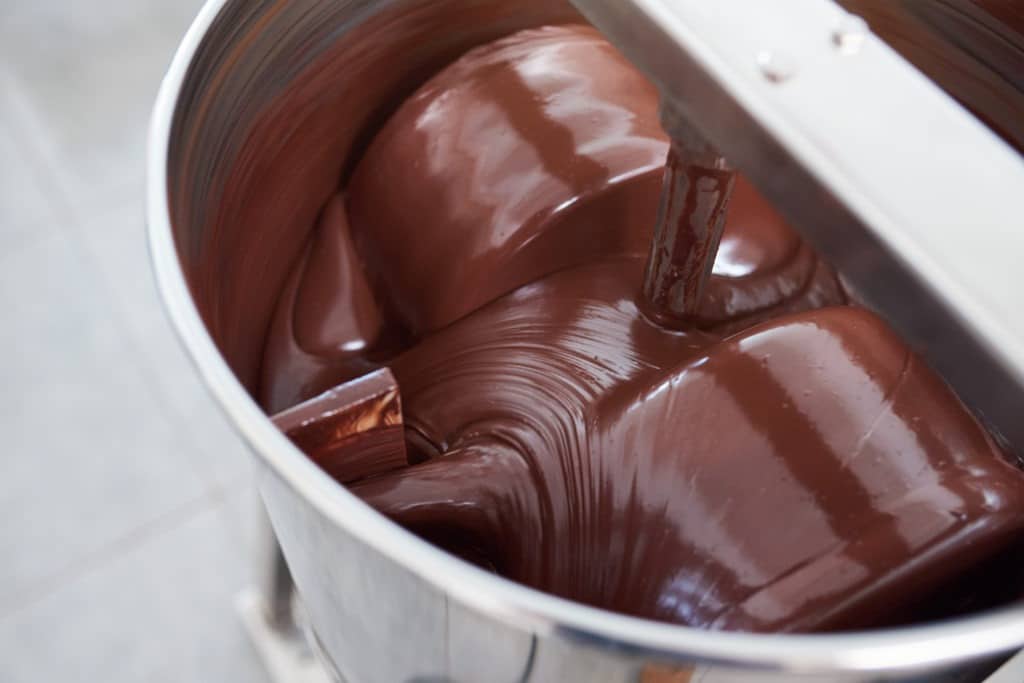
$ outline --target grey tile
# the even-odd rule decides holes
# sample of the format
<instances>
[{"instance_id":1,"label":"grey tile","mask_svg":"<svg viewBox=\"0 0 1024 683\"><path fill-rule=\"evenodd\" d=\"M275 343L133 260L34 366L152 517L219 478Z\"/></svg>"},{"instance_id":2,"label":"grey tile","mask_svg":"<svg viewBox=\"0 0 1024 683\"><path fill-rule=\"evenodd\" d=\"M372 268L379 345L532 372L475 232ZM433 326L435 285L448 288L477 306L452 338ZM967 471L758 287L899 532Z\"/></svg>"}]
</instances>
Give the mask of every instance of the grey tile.
<instances>
[{"instance_id":1,"label":"grey tile","mask_svg":"<svg viewBox=\"0 0 1024 683\"><path fill-rule=\"evenodd\" d=\"M0 307L6 314L0 329L0 423L4 428L4 472L0 496L0 611L60 577L80 562L204 493L210 486L197 474L191 444L183 436L181 426L167 416L165 407L157 400L142 369L147 362L131 344L102 288L61 235L30 246L0 262Z\"/></svg>"},{"instance_id":2,"label":"grey tile","mask_svg":"<svg viewBox=\"0 0 1024 683\"><path fill-rule=\"evenodd\" d=\"M24 244L54 233L58 214L55 210L52 188L47 189L46 162L37 151L37 147L25 138L31 134L22 127L17 117L12 114L14 107L11 101L11 91L5 86L9 83L10 75L0 66L0 249L9 254Z\"/></svg>"},{"instance_id":3,"label":"grey tile","mask_svg":"<svg viewBox=\"0 0 1024 683\"><path fill-rule=\"evenodd\" d=\"M145 241L143 213L144 139L149 114L159 81L175 47L202 2L198 0L118 0L84 5L70 0L19 0L0 4L0 59L16 77L8 90L14 94L21 124L30 131L63 191L65 212L90 220L70 223L85 232L81 237L116 310L143 359L148 359L141 370L166 402L167 414L196 447L191 454L217 479L229 479L248 469L251 460L248 452L200 382L173 333L155 293Z\"/></svg>"},{"instance_id":4,"label":"grey tile","mask_svg":"<svg viewBox=\"0 0 1024 683\"><path fill-rule=\"evenodd\" d=\"M250 472L249 476L243 477L230 486L231 497L224 509L225 516L232 531L244 545L246 551L254 564L262 562L265 558L271 532L263 503L255 484L255 477Z\"/></svg>"},{"instance_id":5,"label":"grey tile","mask_svg":"<svg viewBox=\"0 0 1024 683\"><path fill-rule=\"evenodd\" d=\"M214 481L229 482L239 479L245 485L252 466L250 452L203 384L172 327L157 293L148 254L141 196L132 196L113 209L97 215L82 226L83 238L93 266L99 272L113 304L146 363L145 371L164 401L168 417L178 424L185 439L194 447L191 452L198 459L201 470Z\"/></svg>"},{"instance_id":6,"label":"grey tile","mask_svg":"<svg viewBox=\"0 0 1024 683\"><path fill-rule=\"evenodd\" d=\"M54 173L58 174L72 204L79 207L100 205L121 190L140 186L143 178L145 129L158 85L176 46L200 6L202 0L112 0L101 3L84 3L73 0L43 0L35 2L3 2L0 11L0 61L7 64L25 101L24 118L28 124L38 128Z\"/></svg>"},{"instance_id":7,"label":"grey tile","mask_svg":"<svg viewBox=\"0 0 1024 683\"><path fill-rule=\"evenodd\" d=\"M0 618L0 679L8 683L37 683L41 681L82 681L110 683L181 683L267 683L266 678L235 614L233 600L239 589L250 583L250 566L219 513L219 506L208 506L185 523L130 550L99 569L86 574L25 609Z\"/></svg>"}]
</instances>

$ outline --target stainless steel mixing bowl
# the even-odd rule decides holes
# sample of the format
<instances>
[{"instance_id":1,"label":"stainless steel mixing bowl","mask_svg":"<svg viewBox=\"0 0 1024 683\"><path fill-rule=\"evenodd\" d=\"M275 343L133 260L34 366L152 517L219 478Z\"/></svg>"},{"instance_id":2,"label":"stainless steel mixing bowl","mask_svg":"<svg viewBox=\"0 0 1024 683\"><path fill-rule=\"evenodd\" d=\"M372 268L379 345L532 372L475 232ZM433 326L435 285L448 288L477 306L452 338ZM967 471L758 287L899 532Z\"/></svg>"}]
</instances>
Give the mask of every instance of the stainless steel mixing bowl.
<instances>
[{"instance_id":1,"label":"stainless steel mixing bowl","mask_svg":"<svg viewBox=\"0 0 1024 683\"><path fill-rule=\"evenodd\" d=\"M474 45L523 27L577 18L568 3L548 0L209 0L183 41L158 95L149 139L148 220L152 256L165 304L200 374L259 459L261 491L319 641L337 672L354 683L432 681L598 681L958 680L1024 643L1024 608L1014 608L942 624L869 633L813 636L771 636L698 631L609 613L540 593L477 569L424 542L375 513L324 474L274 428L247 391L255 385L265 330L274 296L233 287L239 275L257 273L270 293L284 280L288 258L268 259L267 250L296 252L319 207L391 108L440 66ZM301 202L283 205L284 191L303 193ZM370 73L372 85L354 89L356 79ZM247 227L236 234L223 230L232 220ZM319 137L314 148L298 143L312 133Z\"/></svg>"}]
</instances>

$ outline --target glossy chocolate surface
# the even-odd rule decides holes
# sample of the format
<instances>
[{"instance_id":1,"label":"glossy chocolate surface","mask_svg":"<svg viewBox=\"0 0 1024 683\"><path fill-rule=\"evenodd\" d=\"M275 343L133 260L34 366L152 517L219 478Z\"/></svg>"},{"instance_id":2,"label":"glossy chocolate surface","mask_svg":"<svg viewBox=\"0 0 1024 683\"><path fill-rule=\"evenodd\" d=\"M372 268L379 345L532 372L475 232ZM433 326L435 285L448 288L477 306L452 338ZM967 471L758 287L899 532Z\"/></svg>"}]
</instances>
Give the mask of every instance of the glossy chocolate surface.
<instances>
[{"instance_id":1,"label":"glossy chocolate surface","mask_svg":"<svg viewBox=\"0 0 1024 683\"><path fill-rule=\"evenodd\" d=\"M494 298L559 269L615 254L647 255L653 234L668 142L658 123L657 92L615 49L590 27L566 26L525 31L472 51L429 81L394 114L371 145L349 184L349 214L358 252L382 295L415 337L442 328ZM747 316L778 304L809 285L816 259L748 182L740 180L733 192L722 250L700 315L715 322Z\"/></svg>"},{"instance_id":2,"label":"glossy chocolate surface","mask_svg":"<svg viewBox=\"0 0 1024 683\"><path fill-rule=\"evenodd\" d=\"M391 336L353 248L343 198L340 194L331 198L323 209L313 232L311 242L302 253L282 291L267 334L258 398L265 409L272 414L318 395L343 381L354 379L379 367L372 359L374 349L396 344Z\"/></svg>"},{"instance_id":3,"label":"glossy chocolate surface","mask_svg":"<svg viewBox=\"0 0 1024 683\"><path fill-rule=\"evenodd\" d=\"M404 467L409 464L406 452L399 389L390 371L380 369L348 382L274 416L274 423L283 432L316 463L340 482L348 483Z\"/></svg>"},{"instance_id":4,"label":"glossy chocolate surface","mask_svg":"<svg viewBox=\"0 0 1024 683\"><path fill-rule=\"evenodd\" d=\"M350 2L306 4L289 0L272 0L240 4L217 17L195 56L194 70L205 75L193 102L181 103L171 142L169 193L178 251L195 303L214 341L243 385L255 396L259 396L265 341L280 295L308 243L323 207L345 182L370 138L399 104L429 78L469 49L534 25L580 20L571 4L546 0L520 0L502 3L455 0L382 3L372 12L358 12ZM308 398L327 389L327 385L302 396ZM255 50L254 45L274 46L269 50Z\"/></svg>"},{"instance_id":5,"label":"glossy chocolate surface","mask_svg":"<svg viewBox=\"0 0 1024 683\"><path fill-rule=\"evenodd\" d=\"M393 367L404 394L408 424L444 454L424 464L355 486L354 492L403 524L457 551L467 547L504 575L567 597L624 612L702 627L765 631L814 630L869 626L995 550L1024 528L1024 479L1000 458L986 435L949 392L875 316L848 306L784 317L721 342L712 335L672 333L643 319L631 300L637 272L615 261L558 273L496 302L395 359Z\"/></svg>"},{"instance_id":6,"label":"glossy chocolate surface","mask_svg":"<svg viewBox=\"0 0 1024 683\"><path fill-rule=\"evenodd\" d=\"M590 27L564 26L522 31L473 50L433 76L391 115L355 169L343 195L330 197L278 300L264 350L259 399L273 413L342 385L301 408L308 453L333 467L361 467L349 450L332 460L322 455L338 423L348 437L385 428L389 441L370 458L393 470L369 479L348 469L337 475L385 515L470 561L539 589L624 613L705 628L763 631L807 631L864 627L903 620L937 591L1024 538L1024 475L1005 462L985 432L945 385L873 314L849 305L836 277L746 182L737 175L712 273L696 305L700 324L674 329L642 309L643 272L654 229L667 142L657 123L656 92ZM363 423L350 379L388 365L401 393L405 443L393 439L398 423L372 411Z\"/></svg>"}]
</instances>

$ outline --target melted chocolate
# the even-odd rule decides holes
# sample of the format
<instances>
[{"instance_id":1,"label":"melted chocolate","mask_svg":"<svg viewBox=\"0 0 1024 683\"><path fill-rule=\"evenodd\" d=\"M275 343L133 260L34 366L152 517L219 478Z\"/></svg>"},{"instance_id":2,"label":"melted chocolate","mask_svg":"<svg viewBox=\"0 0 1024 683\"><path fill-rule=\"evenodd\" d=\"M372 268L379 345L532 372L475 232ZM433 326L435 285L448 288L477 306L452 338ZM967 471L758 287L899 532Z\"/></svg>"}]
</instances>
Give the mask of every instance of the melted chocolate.
<instances>
[{"instance_id":1,"label":"melted chocolate","mask_svg":"<svg viewBox=\"0 0 1024 683\"><path fill-rule=\"evenodd\" d=\"M499 572L524 583L597 606L698 627L765 631L818 630L871 625L997 549L1024 528L1024 479L1003 462L987 436L950 393L876 317L855 308L833 308L763 324L724 342L704 332L673 333L647 321L633 303L640 267L631 262L609 262L558 273L509 295L422 342L392 363L405 399L407 423L443 454L427 463L353 487L358 495L406 526L454 550L470 546Z\"/></svg>"},{"instance_id":2,"label":"melted chocolate","mask_svg":"<svg viewBox=\"0 0 1024 683\"><path fill-rule=\"evenodd\" d=\"M316 396L342 381L355 378L377 368L367 357L370 349L376 346L384 333L384 322L352 248L347 217L342 199L339 195L332 198L324 208L311 240L285 285L267 336L259 395L260 402L269 413L274 413Z\"/></svg>"},{"instance_id":3,"label":"melted chocolate","mask_svg":"<svg viewBox=\"0 0 1024 683\"><path fill-rule=\"evenodd\" d=\"M864 18L873 31L1019 151L1024 152L1024 2L1015 0L838 0L841 5Z\"/></svg>"},{"instance_id":4,"label":"melted chocolate","mask_svg":"<svg viewBox=\"0 0 1024 683\"><path fill-rule=\"evenodd\" d=\"M398 388L389 370L381 369L344 384L274 416L274 423L283 432L316 463L340 482L347 483L400 468L408 464L402 426L402 413Z\"/></svg>"},{"instance_id":5,"label":"melted chocolate","mask_svg":"<svg viewBox=\"0 0 1024 683\"><path fill-rule=\"evenodd\" d=\"M444 327L491 300L548 273L610 254L646 252L668 143L658 125L657 92L593 29L582 27L549 27L520 33L472 51L433 78L400 107L376 137L353 175L349 188L349 209L357 245L369 272L404 323L418 336Z\"/></svg>"},{"instance_id":6,"label":"melted chocolate","mask_svg":"<svg viewBox=\"0 0 1024 683\"><path fill-rule=\"evenodd\" d=\"M657 93L592 28L569 26L522 31L473 50L430 79L391 115L355 169L345 193L329 200L277 303L264 352L260 398L269 411L278 411L386 363L398 379L404 407L406 445L394 440L398 424L377 414L361 423L344 388L315 400L295 440L345 481L411 461L419 464L354 483L352 490L393 519L471 561L543 590L621 612L700 627L766 631L818 630L880 625L912 610L933 591L1024 536L1024 476L1007 463L956 397L874 315L849 306L835 276L745 181L737 176L710 279L683 297L701 328L666 329L638 308L668 144L657 122ZM383 428L388 440L363 463L349 438ZM701 255L683 248L669 260L699 263L682 274L706 273L713 247Z\"/></svg>"},{"instance_id":7,"label":"melted chocolate","mask_svg":"<svg viewBox=\"0 0 1024 683\"><path fill-rule=\"evenodd\" d=\"M384 3L371 11L354 12L351 3L318 3L315 8L292 0L271 0L237 5L219 14L197 52L191 73L203 74L193 102L180 102L172 139L169 190L178 250L196 305L213 339L244 386L258 396L265 340L281 293L306 248L321 209L340 188L370 137L389 114L431 75L473 47L543 22L579 21L579 15L569 4L546 0L518 0L514 3L441 0ZM293 384L305 385L309 359L298 361L300 376ZM322 384L297 398L306 399L329 387ZM340 378L354 376L341 370Z\"/></svg>"},{"instance_id":8,"label":"melted chocolate","mask_svg":"<svg viewBox=\"0 0 1024 683\"><path fill-rule=\"evenodd\" d=\"M658 122L657 91L591 27L567 26L525 31L472 51L434 77L397 111L373 142L349 185L349 210L355 241L374 282L404 324L417 336L440 329L491 300L548 273L609 255L649 253L669 144ZM699 314L712 324L751 316L786 301L808 286L817 267L816 258L751 185L740 178L732 195L722 249Z\"/></svg>"},{"instance_id":9,"label":"melted chocolate","mask_svg":"<svg viewBox=\"0 0 1024 683\"><path fill-rule=\"evenodd\" d=\"M454 321L491 300L548 273L609 255L647 255L656 218L668 142L658 123L657 92L591 27L570 26L525 31L472 51L429 81L399 109L370 146L348 189L348 214L341 212L337 196L324 207L310 246L298 261L282 293L267 336L258 398L269 412L276 412L376 367L366 359L385 360L395 348ZM741 175L735 181L720 248L697 315L708 326L737 331L767 317L846 301L836 277ZM365 264L374 286L369 288L356 264Z\"/></svg>"}]
</instances>

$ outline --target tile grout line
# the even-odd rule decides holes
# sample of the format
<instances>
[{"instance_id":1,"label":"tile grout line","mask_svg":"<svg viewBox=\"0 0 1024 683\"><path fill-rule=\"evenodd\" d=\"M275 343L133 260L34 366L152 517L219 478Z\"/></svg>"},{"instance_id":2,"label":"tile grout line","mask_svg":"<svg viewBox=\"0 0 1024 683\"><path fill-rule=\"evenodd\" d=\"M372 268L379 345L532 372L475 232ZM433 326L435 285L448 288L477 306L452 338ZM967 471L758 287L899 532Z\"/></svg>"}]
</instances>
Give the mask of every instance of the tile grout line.
<instances>
[{"instance_id":1,"label":"tile grout line","mask_svg":"<svg viewBox=\"0 0 1024 683\"><path fill-rule=\"evenodd\" d=\"M210 459L204 456L206 445L196 437L186 416L165 385L165 381L154 369L154 360L149 351L145 350L139 333L130 323L130 314L119 298L112 293L109 281L91 248L86 245L88 266L99 276L100 285L110 301L118 320L118 324L126 338L131 340L142 361L141 373L145 377L148 390L157 403L165 407L170 418L179 429L187 445L192 447L186 456L192 464L194 471L205 481L219 485L226 484L220 481L222 477L213 467L205 464ZM227 419L219 406L212 405L214 398L200 381L200 391L210 401L216 415L213 419ZM174 340L180 353L188 354L180 340ZM189 357L188 362L188 371L198 375ZM147 269L150 278L153 279L152 269ZM168 334L176 333L168 327ZM162 306L162 302L154 301L156 305ZM171 321L165 320L169 327ZM243 440L238 436L240 445Z\"/></svg>"},{"instance_id":2,"label":"tile grout line","mask_svg":"<svg viewBox=\"0 0 1024 683\"><path fill-rule=\"evenodd\" d=\"M158 403L166 407L171 418L178 427L196 455L189 457L197 473L209 482L220 483L221 477L214 468L205 464L210 459L203 456L207 445L195 437L186 415L173 397L164 380L154 369L154 359L143 343L139 333L130 322L130 314L120 297L114 295L109 279L100 265L93 250L89 245L85 245L91 270L98 274L101 285L111 302L123 333L135 346L144 360L142 371L151 394ZM199 387L202 394L210 403L215 413L214 419L227 420L221 408L213 404L214 397L200 380ZM169 334L175 334L167 313L161 310ZM147 272L154 290L159 298L159 293L155 284L152 268L147 268ZM183 354L187 356L188 352L180 340L175 338L175 347ZM194 369L192 359L187 357L188 371L193 373L198 382L198 372ZM247 448L239 435L238 441L242 448ZM156 300L154 304L162 307L162 302Z\"/></svg>"},{"instance_id":3,"label":"tile grout line","mask_svg":"<svg viewBox=\"0 0 1024 683\"><path fill-rule=\"evenodd\" d=\"M119 537L69 562L62 568L23 587L16 597L0 600L0 622L34 605L60 589L106 567L112 562L133 550L158 540L170 532L205 513L217 510L229 501L233 492L222 485L213 485L199 495L157 516L126 532Z\"/></svg>"},{"instance_id":4,"label":"tile grout line","mask_svg":"<svg viewBox=\"0 0 1024 683\"><path fill-rule=\"evenodd\" d=\"M16 138L15 143L31 158L35 159L33 174L43 188L55 188L59 209L51 209L52 217L59 222L61 218L76 219L76 209L83 209L83 204L75 201L72 189L73 182L65 171L52 136L38 124L34 105L19 77L8 68L0 64L0 80L11 102L13 123L25 133L25 138ZM84 208L95 213L103 211L116 204L126 189L135 189L132 181L124 181L116 186L109 187L97 197L90 197ZM144 158L138 172L145 173Z\"/></svg>"},{"instance_id":5,"label":"tile grout line","mask_svg":"<svg viewBox=\"0 0 1024 683\"><path fill-rule=\"evenodd\" d=\"M30 159L39 159L32 165L34 178L44 188L53 187L61 210L50 207L54 219L61 223L61 231L67 233L67 226L60 220L62 212L69 217L74 217L74 203L71 198L66 174L62 171L52 138L37 124L33 106L18 77L7 68L0 66L0 79L11 102L14 123L25 132L25 140L16 135L15 144L20 146Z\"/></svg>"},{"instance_id":6,"label":"tile grout line","mask_svg":"<svg viewBox=\"0 0 1024 683\"><path fill-rule=\"evenodd\" d=\"M41 162L35 173L40 180L44 175L53 181L57 191L59 207L51 209L60 225L60 230L68 239L76 255L93 275L97 276L103 293L115 309L120 333L134 344L134 349L140 351L142 369L151 396L171 413L172 419L186 436L187 440L198 453L204 450L204 445L194 438L187 419L151 366L153 359L143 348L141 341L130 321L130 315L118 297L93 249L83 235L84 231L71 229L71 224L85 226L91 218L78 215L68 185L68 179L61 169L57 153L49 142L50 137L35 124L32 114L33 106L16 76L8 69L0 67L0 81L5 84L15 106L17 123L24 128L36 155ZM205 463L206 459L188 455L194 472L206 482L215 481L219 478L216 471ZM112 197L110 203L102 208L96 207L92 217L97 219L128 208L126 200ZM156 290L152 268L147 268L151 282ZM145 223L144 211L139 217L140 226ZM68 220L60 220L63 213Z\"/></svg>"},{"instance_id":7,"label":"tile grout line","mask_svg":"<svg viewBox=\"0 0 1024 683\"><path fill-rule=\"evenodd\" d=\"M10 125L10 142L23 162L22 168L27 171L30 181L43 196L57 195L56 199L44 202L44 209L30 221L29 227L33 228L48 223L62 223L61 214L68 209L68 201L61 186L63 182L54 172L52 159L45 148L50 147L41 139L46 135L33 124L27 110L30 106L15 76L6 65L0 63L0 85L6 93L5 101L11 104L5 123ZM0 263L28 249L58 237L67 237L65 230L59 224L55 230L40 235L38 230L7 247L0 259ZM55 193L46 193L49 187L56 187Z\"/></svg>"},{"instance_id":8,"label":"tile grout line","mask_svg":"<svg viewBox=\"0 0 1024 683\"><path fill-rule=\"evenodd\" d=\"M24 137L16 136L14 141L30 161L35 182L44 190L52 187L56 205L49 203L47 210L51 219L58 223L60 232L76 243L81 240L80 230L70 229L70 224L86 222L88 218L78 213L83 209L94 215L107 213L118 207L126 191L136 191L133 183L125 181L123 185L110 188L99 197L84 205L75 201L71 187L72 183L65 172L51 135L36 123L35 108L16 74L0 63L0 80L12 105L12 123L25 133ZM144 165L139 172L144 172Z\"/></svg>"},{"instance_id":9,"label":"tile grout line","mask_svg":"<svg viewBox=\"0 0 1024 683\"><path fill-rule=\"evenodd\" d=\"M96 278L101 293L114 309L120 334L139 352L136 356L146 380L147 389L158 405L166 408L173 424L183 434L190 451L202 452L203 446L192 434L184 414L170 397L162 381L152 367L152 355L143 350L139 337L120 298L113 295L111 283L82 229L74 229L124 210L130 201L115 195L105 205L98 203L90 216L80 214L79 206L72 201L66 174L61 172L57 154L46 133L33 121L33 106L17 80L7 67L0 65L0 83L5 87L12 105L13 142L24 157L33 181L43 189L50 188L51 201L38 221L57 221L58 229L37 238L24 240L13 250L0 258L0 263L22 251L57 240L64 240L71 250L71 256ZM158 535L175 528L177 518L182 523L230 497L224 478L189 453L187 457L191 469L207 489L198 496L124 534L120 538L89 551L48 576L29 583L16 598L0 601L0 620L37 602L61 587L100 567L119 554L147 541L147 534ZM234 531L238 521L221 505L216 514Z\"/></svg>"},{"instance_id":10,"label":"tile grout line","mask_svg":"<svg viewBox=\"0 0 1024 683\"><path fill-rule=\"evenodd\" d=\"M158 406L166 407L172 423L185 437L185 444L198 453L205 449L188 428L188 421L176 402L172 401L164 382L152 368L152 355L145 351L120 297L114 295L112 285L83 229L93 220L101 220L134 204L113 194L107 204L97 203L90 215L81 215L81 207L73 201L67 174L62 171L58 153L49 134L36 123L33 105L22 84L7 66L0 64L0 84L5 88L11 107L12 141L24 157L33 181L45 191L49 187L51 200L39 221L57 221L58 229L36 239L26 239L14 250L0 258L0 262L26 249L63 239L71 250L71 257L96 278L101 293L113 308L121 335L133 345L149 393ZM186 454L191 469L207 489L198 496L123 534L120 538L89 551L48 576L29 583L16 598L0 601L0 619L29 606L82 575L99 568L119 554L146 541L149 535L159 535L198 514L230 496L225 483L212 468L203 464L197 455ZM234 531L243 532L233 514L222 506L217 515Z\"/></svg>"}]
</instances>

